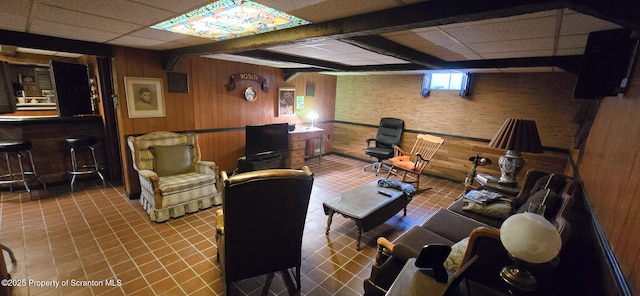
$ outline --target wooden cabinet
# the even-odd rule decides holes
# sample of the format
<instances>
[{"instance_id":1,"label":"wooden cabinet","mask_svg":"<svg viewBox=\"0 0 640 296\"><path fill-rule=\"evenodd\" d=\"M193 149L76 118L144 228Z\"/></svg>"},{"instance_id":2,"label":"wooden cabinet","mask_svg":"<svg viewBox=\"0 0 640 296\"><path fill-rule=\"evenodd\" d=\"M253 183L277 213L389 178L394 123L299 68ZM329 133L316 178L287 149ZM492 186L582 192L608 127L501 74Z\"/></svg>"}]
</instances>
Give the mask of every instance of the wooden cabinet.
<instances>
[{"instance_id":1,"label":"wooden cabinet","mask_svg":"<svg viewBox=\"0 0 640 296\"><path fill-rule=\"evenodd\" d=\"M324 130L319 128L302 128L289 132L289 153L286 160L286 166L293 169L298 169L304 166L305 158L314 156L321 157L323 151L322 150L324 135ZM315 146L315 141L318 140L320 146L319 151L316 151Z\"/></svg>"}]
</instances>

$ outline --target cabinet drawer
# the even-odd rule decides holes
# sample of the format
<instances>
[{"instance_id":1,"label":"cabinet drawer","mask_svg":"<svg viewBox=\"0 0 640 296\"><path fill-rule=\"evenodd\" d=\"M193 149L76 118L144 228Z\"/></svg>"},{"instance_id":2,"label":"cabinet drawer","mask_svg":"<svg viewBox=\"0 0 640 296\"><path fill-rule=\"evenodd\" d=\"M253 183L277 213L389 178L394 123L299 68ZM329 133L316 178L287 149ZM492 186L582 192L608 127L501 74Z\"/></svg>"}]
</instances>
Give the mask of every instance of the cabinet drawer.
<instances>
[{"instance_id":1,"label":"cabinet drawer","mask_svg":"<svg viewBox=\"0 0 640 296\"><path fill-rule=\"evenodd\" d=\"M298 169L304 166L304 160L305 162L304 156L294 156L292 155L290 159L290 162L291 168L296 169Z\"/></svg>"},{"instance_id":2,"label":"cabinet drawer","mask_svg":"<svg viewBox=\"0 0 640 296\"><path fill-rule=\"evenodd\" d=\"M305 155L305 150L303 149L300 149L296 150L291 150L290 152L290 156L291 158L300 157L304 157Z\"/></svg>"},{"instance_id":3,"label":"cabinet drawer","mask_svg":"<svg viewBox=\"0 0 640 296\"><path fill-rule=\"evenodd\" d=\"M305 134L303 133L293 133L295 134L290 134L289 139L290 142L293 142L303 140L305 139Z\"/></svg>"},{"instance_id":4,"label":"cabinet drawer","mask_svg":"<svg viewBox=\"0 0 640 296\"><path fill-rule=\"evenodd\" d=\"M290 150L304 150L306 147L306 141L304 140L300 140L302 141L294 141L290 143Z\"/></svg>"},{"instance_id":5,"label":"cabinet drawer","mask_svg":"<svg viewBox=\"0 0 640 296\"><path fill-rule=\"evenodd\" d=\"M323 137L324 133L323 131L317 131L313 132L305 133L305 137L306 139L321 138Z\"/></svg>"}]
</instances>

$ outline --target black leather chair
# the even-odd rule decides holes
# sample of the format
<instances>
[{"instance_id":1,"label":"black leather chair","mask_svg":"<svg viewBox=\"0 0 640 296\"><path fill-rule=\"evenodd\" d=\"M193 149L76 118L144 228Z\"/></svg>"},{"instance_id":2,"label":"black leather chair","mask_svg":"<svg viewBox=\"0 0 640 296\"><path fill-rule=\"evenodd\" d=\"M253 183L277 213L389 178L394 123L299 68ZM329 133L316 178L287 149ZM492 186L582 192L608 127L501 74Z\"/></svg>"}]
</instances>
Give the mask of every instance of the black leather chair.
<instances>
[{"instance_id":1,"label":"black leather chair","mask_svg":"<svg viewBox=\"0 0 640 296\"><path fill-rule=\"evenodd\" d=\"M377 162L365 166L363 170L369 167L373 167L376 168L376 176L378 175L382 165L382 161L390 158L394 156L394 151L393 146L400 144L404 127L404 122L402 119L392 118L381 118L380 125L376 137L372 138L366 140L366 146L365 153L370 156L377 158Z\"/></svg>"},{"instance_id":2,"label":"black leather chair","mask_svg":"<svg viewBox=\"0 0 640 296\"><path fill-rule=\"evenodd\" d=\"M268 291L274 272L281 272L286 285L290 292L293 290L300 291L302 249L302 239L314 176L306 165L301 170L281 169L261 170L238 174L228 177L224 170L221 174L223 184L222 199L222 209L218 209L216 215L216 240L218 248L218 260L222 268L226 289L226 296L238 291L233 287L231 283L265 274L269 274L262 291Z\"/></svg>"}]
</instances>

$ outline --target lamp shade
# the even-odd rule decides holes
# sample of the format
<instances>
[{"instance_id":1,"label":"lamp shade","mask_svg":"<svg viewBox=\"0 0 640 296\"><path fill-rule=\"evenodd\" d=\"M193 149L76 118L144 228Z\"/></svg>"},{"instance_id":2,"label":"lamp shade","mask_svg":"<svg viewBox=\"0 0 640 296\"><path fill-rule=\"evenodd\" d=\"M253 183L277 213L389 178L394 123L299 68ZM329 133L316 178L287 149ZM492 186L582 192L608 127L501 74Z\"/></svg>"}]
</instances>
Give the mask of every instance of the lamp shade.
<instances>
[{"instance_id":1,"label":"lamp shade","mask_svg":"<svg viewBox=\"0 0 640 296\"><path fill-rule=\"evenodd\" d=\"M547 220L543 216L536 214L527 212L513 215L506 219L503 223L500 229L500 238L503 245L508 252L513 256L521 260L531 263L543 263L553 260L558 254L562 245L560 235L556 228Z\"/></svg>"},{"instance_id":2,"label":"lamp shade","mask_svg":"<svg viewBox=\"0 0 640 296\"><path fill-rule=\"evenodd\" d=\"M507 119L497 133L493 137L488 146L494 148L509 150L520 152L543 153L543 151L536 124L534 120L514 119Z\"/></svg>"}]
</instances>

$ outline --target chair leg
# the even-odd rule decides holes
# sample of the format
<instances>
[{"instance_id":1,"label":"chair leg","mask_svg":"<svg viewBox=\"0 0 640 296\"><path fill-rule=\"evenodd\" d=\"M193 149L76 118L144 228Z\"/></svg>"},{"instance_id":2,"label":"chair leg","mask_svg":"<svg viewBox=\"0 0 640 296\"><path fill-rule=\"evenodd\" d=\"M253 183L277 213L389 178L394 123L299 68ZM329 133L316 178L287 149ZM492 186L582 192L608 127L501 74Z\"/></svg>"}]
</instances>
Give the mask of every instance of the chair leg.
<instances>
[{"instance_id":1,"label":"chair leg","mask_svg":"<svg viewBox=\"0 0 640 296\"><path fill-rule=\"evenodd\" d=\"M100 168L97 162L95 154L95 150L93 146L89 146L91 153L93 161L93 167L95 170L95 171L101 180L104 188L106 186L104 177L100 171Z\"/></svg>"},{"instance_id":2,"label":"chair leg","mask_svg":"<svg viewBox=\"0 0 640 296\"><path fill-rule=\"evenodd\" d=\"M376 175L378 174L381 162L373 162L375 163L368 164L363 167L363 171L367 171L365 170L369 167L374 167L375 170L376 168Z\"/></svg>"},{"instance_id":3,"label":"chair leg","mask_svg":"<svg viewBox=\"0 0 640 296\"><path fill-rule=\"evenodd\" d=\"M260 295L268 295L271 284L275 275L276 274L272 272L267 275L262 291Z\"/></svg>"}]
</instances>

